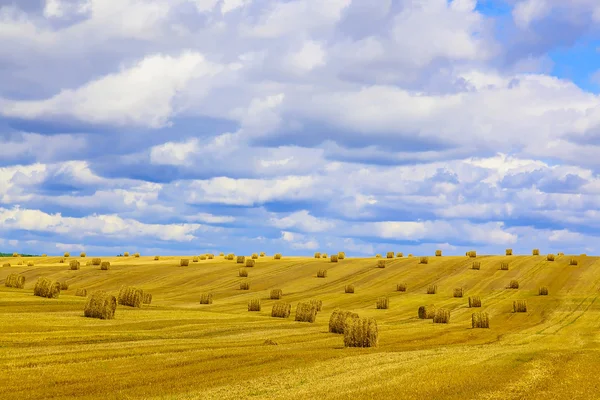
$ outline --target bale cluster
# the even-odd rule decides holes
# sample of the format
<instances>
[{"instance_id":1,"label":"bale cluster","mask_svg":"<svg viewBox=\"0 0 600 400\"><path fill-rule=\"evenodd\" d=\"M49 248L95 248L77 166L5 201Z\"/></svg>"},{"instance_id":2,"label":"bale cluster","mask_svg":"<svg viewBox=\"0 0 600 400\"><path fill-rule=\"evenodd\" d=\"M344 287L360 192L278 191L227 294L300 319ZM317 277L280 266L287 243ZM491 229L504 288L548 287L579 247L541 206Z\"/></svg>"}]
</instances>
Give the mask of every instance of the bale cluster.
<instances>
[{"instance_id":1,"label":"bale cluster","mask_svg":"<svg viewBox=\"0 0 600 400\"><path fill-rule=\"evenodd\" d=\"M433 318L433 323L441 323L448 324L450 320L450 312L448 309L440 308L441 309L437 309Z\"/></svg>"},{"instance_id":2,"label":"bale cluster","mask_svg":"<svg viewBox=\"0 0 600 400\"><path fill-rule=\"evenodd\" d=\"M574 266L578 265L578 260L574 258L571 258L569 262L569 264Z\"/></svg>"},{"instance_id":3,"label":"bale cluster","mask_svg":"<svg viewBox=\"0 0 600 400\"><path fill-rule=\"evenodd\" d=\"M418 315L419 319L433 319L435 315L436 311L436 308L432 305L428 305L430 306L420 306L418 310Z\"/></svg>"},{"instance_id":4,"label":"bale cluster","mask_svg":"<svg viewBox=\"0 0 600 400\"><path fill-rule=\"evenodd\" d=\"M78 270L80 269L80 265L79 261L75 260L71 260L69 264L71 270Z\"/></svg>"},{"instance_id":5,"label":"bale cluster","mask_svg":"<svg viewBox=\"0 0 600 400\"><path fill-rule=\"evenodd\" d=\"M82 297L86 297L87 295L87 289L79 288L76 291L75 295L78 296Z\"/></svg>"},{"instance_id":6,"label":"bale cluster","mask_svg":"<svg viewBox=\"0 0 600 400\"><path fill-rule=\"evenodd\" d=\"M213 299L212 294L204 293L205 294L201 294L200 300L200 304L211 304L213 303Z\"/></svg>"},{"instance_id":7,"label":"bale cluster","mask_svg":"<svg viewBox=\"0 0 600 400\"><path fill-rule=\"evenodd\" d=\"M317 275L318 278L326 278L327 274L327 270L323 269L319 269L321 270L318 270Z\"/></svg>"},{"instance_id":8,"label":"bale cluster","mask_svg":"<svg viewBox=\"0 0 600 400\"><path fill-rule=\"evenodd\" d=\"M527 312L527 305L526 300L517 300L513 302L513 312Z\"/></svg>"},{"instance_id":9,"label":"bale cluster","mask_svg":"<svg viewBox=\"0 0 600 400\"><path fill-rule=\"evenodd\" d=\"M517 280L511 280L509 286L510 289L517 289L519 288L519 284Z\"/></svg>"},{"instance_id":10,"label":"bale cluster","mask_svg":"<svg viewBox=\"0 0 600 400\"><path fill-rule=\"evenodd\" d=\"M382 297L377 300L376 307L378 309L388 309L389 307L389 298L387 297Z\"/></svg>"},{"instance_id":11,"label":"bale cluster","mask_svg":"<svg viewBox=\"0 0 600 400\"><path fill-rule=\"evenodd\" d=\"M481 307L481 300L479 296L472 296L474 297L469 297L469 308L476 308Z\"/></svg>"},{"instance_id":12,"label":"bale cluster","mask_svg":"<svg viewBox=\"0 0 600 400\"><path fill-rule=\"evenodd\" d=\"M400 292L406 292L407 285L404 283L400 284L397 284L397 286L396 290Z\"/></svg>"},{"instance_id":13,"label":"bale cluster","mask_svg":"<svg viewBox=\"0 0 600 400\"><path fill-rule=\"evenodd\" d=\"M385 268L386 264L386 261L384 260L378 260L377 267L380 268Z\"/></svg>"},{"instance_id":14,"label":"bale cluster","mask_svg":"<svg viewBox=\"0 0 600 400\"><path fill-rule=\"evenodd\" d=\"M500 269L503 270L509 270L509 263L507 262L501 262L501 264Z\"/></svg>"},{"instance_id":15,"label":"bale cluster","mask_svg":"<svg viewBox=\"0 0 600 400\"><path fill-rule=\"evenodd\" d=\"M339 309L335 309L332 314L329 321L329 333L343 334L345 325L347 319L352 318L350 319L359 318L358 314L348 311L344 311Z\"/></svg>"},{"instance_id":16,"label":"bale cluster","mask_svg":"<svg viewBox=\"0 0 600 400\"><path fill-rule=\"evenodd\" d=\"M314 258L318 258L320 259L321 257L321 253L319 252L315 252L314 254Z\"/></svg>"},{"instance_id":17,"label":"bale cluster","mask_svg":"<svg viewBox=\"0 0 600 400\"><path fill-rule=\"evenodd\" d=\"M299 302L297 305L295 317L295 321L304 322L314 323L318 311L317 307L314 303L308 302Z\"/></svg>"},{"instance_id":18,"label":"bale cluster","mask_svg":"<svg viewBox=\"0 0 600 400\"><path fill-rule=\"evenodd\" d=\"M34 289L34 295L36 296L50 298L58 298L60 291L60 283L44 277L40 277L36 283Z\"/></svg>"},{"instance_id":19,"label":"bale cluster","mask_svg":"<svg viewBox=\"0 0 600 400\"><path fill-rule=\"evenodd\" d=\"M118 301L118 305L124 305L128 306L141 308L143 302L143 298L144 294L142 289L137 288L133 287L124 286L119 290Z\"/></svg>"},{"instance_id":20,"label":"bale cluster","mask_svg":"<svg viewBox=\"0 0 600 400\"><path fill-rule=\"evenodd\" d=\"M387 252L386 254L386 258L394 258L394 252Z\"/></svg>"},{"instance_id":21,"label":"bale cluster","mask_svg":"<svg viewBox=\"0 0 600 400\"><path fill-rule=\"evenodd\" d=\"M339 252L337 256L339 260L344 260L345 258L345 252Z\"/></svg>"},{"instance_id":22,"label":"bale cluster","mask_svg":"<svg viewBox=\"0 0 600 400\"><path fill-rule=\"evenodd\" d=\"M261 311L261 304L260 299L250 299L248 303L248 311Z\"/></svg>"},{"instance_id":23,"label":"bale cluster","mask_svg":"<svg viewBox=\"0 0 600 400\"><path fill-rule=\"evenodd\" d=\"M462 298L463 296L463 288L455 288L454 290L453 297L458 298Z\"/></svg>"},{"instance_id":24,"label":"bale cluster","mask_svg":"<svg viewBox=\"0 0 600 400\"><path fill-rule=\"evenodd\" d=\"M255 265L255 260L253 259L247 259L246 262L246 267L254 267Z\"/></svg>"},{"instance_id":25,"label":"bale cluster","mask_svg":"<svg viewBox=\"0 0 600 400\"><path fill-rule=\"evenodd\" d=\"M545 287L540 287L539 290L539 295L542 296L547 296L548 294L548 288L544 286Z\"/></svg>"},{"instance_id":26,"label":"bale cluster","mask_svg":"<svg viewBox=\"0 0 600 400\"><path fill-rule=\"evenodd\" d=\"M81 258L86 257L86 253L85 252L81 252L80 255L80 257L83 257Z\"/></svg>"},{"instance_id":27,"label":"bale cluster","mask_svg":"<svg viewBox=\"0 0 600 400\"><path fill-rule=\"evenodd\" d=\"M189 259L181 259L180 262L180 266L188 266L189 264Z\"/></svg>"},{"instance_id":28,"label":"bale cluster","mask_svg":"<svg viewBox=\"0 0 600 400\"><path fill-rule=\"evenodd\" d=\"M144 293L143 296L143 304L151 304L152 300L152 294L148 293Z\"/></svg>"},{"instance_id":29,"label":"bale cluster","mask_svg":"<svg viewBox=\"0 0 600 400\"><path fill-rule=\"evenodd\" d=\"M236 262L241 264L245 263L246 259L245 260L245 256L237 256L237 258Z\"/></svg>"},{"instance_id":30,"label":"bale cluster","mask_svg":"<svg viewBox=\"0 0 600 400\"><path fill-rule=\"evenodd\" d=\"M402 252L398 252L396 255L397 258L401 258L403 257L403 253Z\"/></svg>"},{"instance_id":31,"label":"bale cluster","mask_svg":"<svg viewBox=\"0 0 600 400\"><path fill-rule=\"evenodd\" d=\"M536 256L540 255L540 253L539 249L533 249L532 251L532 255Z\"/></svg>"},{"instance_id":32,"label":"bale cluster","mask_svg":"<svg viewBox=\"0 0 600 400\"><path fill-rule=\"evenodd\" d=\"M555 261L555 257L554 254L548 254L547 257L547 261Z\"/></svg>"},{"instance_id":33,"label":"bale cluster","mask_svg":"<svg viewBox=\"0 0 600 400\"><path fill-rule=\"evenodd\" d=\"M277 253L274 255L274 259L278 260L282 258L282 257L281 253Z\"/></svg>"},{"instance_id":34,"label":"bale cluster","mask_svg":"<svg viewBox=\"0 0 600 400\"><path fill-rule=\"evenodd\" d=\"M249 286L250 288L249 282L240 282L240 285L239 286L240 290L249 290Z\"/></svg>"},{"instance_id":35,"label":"bale cluster","mask_svg":"<svg viewBox=\"0 0 600 400\"><path fill-rule=\"evenodd\" d=\"M255 260L259 258L257 253L253 253L251 256L252 259Z\"/></svg>"},{"instance_id":36,"label":"bale cluster","mask_svg":"<svg viewBox=\"0 0 600 400\"><path fill-rule=\"evenodd\" d=\"M104 270L109 270L110 268L110 262L108 261L103 261L101 264L101 268L99 269Z\"/></svg>"},{"instance_id":37,"label":"bale cluster","mask_svg":"<svg viewBox=\"0 0 600 400\"><path fill-rule=\"evenodd\" d=\"M318 312L320 312L322 308L322 301L320 300L310 300L309 303L315 307Z\"/></svg>"},{"instance_id":38,"label":"bale cluster","mask_svg":"<svg viewBox=\"0 0 600 400\"><path fill-rule=\"evenodd\" d=\"M505 251L505 255L507 256L511 256L513 253L512 249L506 249Z\"/></svg>"},{"instance_id":39,"label":"bale cluster","mask_svg":"<svg viewBox=\"0 0 600 400\"><path fill-rule=\"evenodd\" d=\"M246 269L242 268L240 269L239 270L238 276L241 277L248 277L248 271Z\"/></svg>"},{"instance_id":40,"label":"bale cluster","mask_svg":"<svg viewBox=\"0 0 600 400\"><path fill-rule=\"evenodd\" d=\"M488 313L482 312L477 312L472 314L472 328L489 328L489 317Z\"/></svg>"},{"instance_id":41,"label":"bale cluster","mask_svg":"<svg viewBox=\"0 0 600 400\"><path fill-rule=\"evenodd\" d=\"M427 289L427 294L436 294L437 292L437 285L429 285Z\"/></svg>"},{"instance_id":42,"label":"bale cluster","mask_svg":"<svg viewBox=\"0 0 600 400\"><path fill-rule=\"evenodd\" d=\"M275 300L280 300L283 294L282 291L282 289L272 289L270 293L270 299Z\"/></svg>"},{"instance_id":43,"label":"bale cluster","mask_svg":"<svg viewBox=\"0 0 600 400\"><path fill-rule=\"evenodd\" d=\"M64 290L68 290L69 288L69 286L67 282L65 281L61 282L60 283L60 287L61 291Z\"/></svg>"},{"instance_id":44,"label":"bale cluster","mask_svg":"<svg viewBox=\"0 0 600 400\"><path fill-rule=\"evenodd\" d=\"M332 256L331 254L330 261L333 262L337 263L338 261L338 255L333 254Z\"/></svg>"},{"instance_id":45,"label":"bale cluster","mask_svg":"<svg viewBox=\"0 0 600 400\"><path fill-rule=\"evenodd\" d=\"M102 262L100 258L93 258L92 261L92 265L98 266L101 265Z\"/></svg>"},{"instance_id":46,"label":"bale cluster","mask_svg":"<svg viewBox=\"0 0 600 400\"><path fill-rule=\"evenodd\" d=\"M345 321L344 330L344 347L376 347L378 343L378 330L376 321L372 318L349 318Z\"/></svg>"},{"instance_id":47,"label":"bale cluster","mask_svg":"<svg viewBox=\"0 0 600 400\"><path fill-rule=\"evenodd\" d=\"M479 261L474 261L472 264L472 265L471 269L478 270L480 270L481 264L481 262Z\"/></svg>"},{"instance_id":48,"label":"bale cluster","mask_svg":"<svg viewBox=\"0 0 600 400\"><path fill-rule=\"evenodd\" d=\"M84 316L90 318L109 319L113 320L117 305L116 297L103 291L98 291L91 294L86 303L84 309Z\"/></svg>"},{"instance_id":49,"label":"bale cluster","mask_svg":"<svg viewBox=\"0 0 600 400\"><path fill-rule=\"evenodd\" d=\"M24 288L25 280L25 276L19 274L13 273L9 274L5 280L5 286L8 287L23 289Z\"/></svg>"},{"instance_id":50,"label":"bale cluster","mask_svg":"<svg viewBox=\"0 0 600 400\"><path fill-rule=\"evenodd\" d=\"M439 250L439 249L435 251L435 256L442 256L442 250Z\"/></svg>"},{"instance_id":51,"label":"bale cluster","mask_svg":"<svg viewBox=\"0 0 600 400\"><path fill-rule=\"evenodd\" d=\"M353 293L355 292L354 285L345 285L345 293Z\"/></svg>"},{"instance_id":52,"label":"bale cluster","mask_svg":"<svg viewBox=\"0 0 600 400\"><path fill-rule=\"evenodd\" d=\"M290 316L291 312L291 304L286 302L277 302L273 304L271 316L273 317L282 318L287 318Z\"/></svg>"},{"instance_id":53,"label":"bale cluster","mask_svg":"<svg viewBox=\"0 0 600 400\"><path fill-rule=\"evenodd\" d=\"M428 264L428 257L420 257L419 265L420 264Z\"/></svg>"}]
</instances>

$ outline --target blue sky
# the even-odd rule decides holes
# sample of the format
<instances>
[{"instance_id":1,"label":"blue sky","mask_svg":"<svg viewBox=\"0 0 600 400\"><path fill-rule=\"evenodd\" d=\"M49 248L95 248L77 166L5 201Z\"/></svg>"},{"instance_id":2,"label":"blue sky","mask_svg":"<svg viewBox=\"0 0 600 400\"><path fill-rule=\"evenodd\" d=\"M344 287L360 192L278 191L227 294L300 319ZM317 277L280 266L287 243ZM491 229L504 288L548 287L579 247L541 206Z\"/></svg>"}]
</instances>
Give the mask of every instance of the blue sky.
<instances>
[{"instance_id":1,"label":"blue sky","mask_svg":"<svg viewBox=\"0 0 600 400\"><path fill-rule=\"evenodd\" d=\"M595 0L560 1L556 0L279 0L0 0L0 250L55 254L66 251L105 255L137 251L143 254L196 254L211 252L307 254L340 251L360 257L393 250L428 255L438 248L451 255L475 249L482 253L500 253L507 247L526 254L534 247L544 252L591 253L599 252L600 161L600 4Z\"/></svg>"}]
</instances>

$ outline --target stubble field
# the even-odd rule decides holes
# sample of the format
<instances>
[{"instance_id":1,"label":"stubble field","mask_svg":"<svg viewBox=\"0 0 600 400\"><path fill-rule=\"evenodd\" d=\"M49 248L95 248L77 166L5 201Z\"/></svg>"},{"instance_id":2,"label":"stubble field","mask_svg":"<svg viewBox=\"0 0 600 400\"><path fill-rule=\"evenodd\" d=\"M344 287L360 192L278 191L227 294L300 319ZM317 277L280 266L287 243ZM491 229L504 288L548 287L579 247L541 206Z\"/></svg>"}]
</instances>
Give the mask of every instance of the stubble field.
<instances>
[{"instance_id":1,"label":"stubble field","mask_svg":"<svg viewBox=\"0 0 600 400\"><path fill-rule=\"evenodd\" d=\"M5 399L293 399L535 399L599 399L600 335L600 258L577 255L578 265L568 265L572 256L559 256L552 263L543 256L477 256L481 270L470 269L475 259L462 256L429 257L429 264L419 264L419 257L386 259L386 268L377 268L377 258L348 258L337 263L306 257L285 257L260 257L245 279L237 276L242 265L219 257L191 263L186 267L179 266L180 257L109 257L110 270L84 264L92 258L70 257L82 261L81 270L70 270L68 263L58 263L61 257L23 258L24 265L17 265L19 258L1 258L0 279L0 398ZM122 285L134 285L153 295L152 304L137 308L118 305L113 321L83 317L85 297L74 296L77 289L104 290L116 295ZM336 307L377 319L380 344L375 348L344 348L343 335L328 333L329 317ZM39 276L70 283L56 300L33 296L33 287ZM297 302L322 299L323 307L313 324L293 321ZM270 290L283 289L283 300L292 303L292 314L288 319L271 318ZM419 319L416 312L422 304L450 309L450 324L434 324L431 319ZM490 329L471 329L471 313L481 311L489 313ZM4 279L12 272L26 276L25 289L5 288ZM513 313L513 300L527 300L527 313ZM247 311L248 300L261 298L261 312ZM468 308L468 296L481 296L482 308ZM214 304L199 305L201 293L213 293ZM389 297L389 309L375 309L379 297ZM453 298L454 288L464 287L464 298ZM239 282L250 281L250 291L239 290ZM396 292L396 284L407 283L407 292ZM432 283L438 286L437 294L425 294ZM537 295L541 286L548 286L549 296ZM507 289L511 280L518 280L520 289ZM319 269L327 269L327 278L316 278ZM345 284L355 286L355 293L344 293ZM500 270L501 262L509 261L509 270ZM263 344L269 338L278 345Z\"/></svg>"}]
</instances>

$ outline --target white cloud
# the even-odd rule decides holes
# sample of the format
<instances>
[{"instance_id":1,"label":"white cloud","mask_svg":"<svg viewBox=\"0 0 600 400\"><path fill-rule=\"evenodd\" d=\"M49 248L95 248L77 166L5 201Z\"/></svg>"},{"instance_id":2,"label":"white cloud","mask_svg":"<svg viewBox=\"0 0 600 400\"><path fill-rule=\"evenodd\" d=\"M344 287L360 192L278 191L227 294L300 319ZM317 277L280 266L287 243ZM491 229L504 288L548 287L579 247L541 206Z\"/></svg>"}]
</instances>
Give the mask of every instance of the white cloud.
<instances>
[{"instance_id":1,"label":"white cloud","mask_svg":"<svg viewBox=\"0 0 600 400\"><path fill-rule=\"evenodd\" d=\"M298 229L305 232L319 232L331 230L335 228L335 223L329 220L317 218L311 215L308 210L303 210L292 213L284 218L271 218L270 223L274 226L281 229L297 228Z\"/></svg>"},{"instance_id":2,"label":"white cloud","mask_svg":"<svg viewBox=\"0 0 600 400\"><path fill-rule=\"evenodd\" d=\"M133 66L95 80L75 90L64 90L47 100L5 102L2 112L5 116L26 118L53 117L69 115L84 121L94 123L110 123L120 125L134 124L158 128L168 123L169 118L180 111L174 108L173 101L177 94L181 90L193 79L204 78L208 79L221 70L221 66L208 62L200 53L188 51L176 57L158 54L148 56Z\"/></svg>"},{"instance_id":3,"label":"white cloud","mask_svg":"<svg viewBox=\"0 0 600 400\"><path fill-rule=\"evenodd\" d=\"M317 67L325 64L326 53L321 45L314 41L306 41L299 50L289 55L286 61L287 66L293 70L302 72L309 71Z\"/></svg>"},{"instance_id":4,"label":"white cloud","mask_svg":"<svg viewBox=\"0 0 600 400\"><path fill-rule=\"evenodd\" d=\"M312 250L316 249L320 246L318 242L312 238L308 238L304 235L290 232L286 231L282 231L282 240L290 244L293 249L297 249Z\"/></svg>"},{"instance_id":5,"label":"white cloud","mask_svg":"<svg viewBox=\"0 0 600 400\"><path fill-rule=\"evenodd\" d=\"M200 151L198 139L192 138L185 142L176 143L174 142L169 142L152 147L150 151L150 159L151 163L161 165L183 165L190 161L189 156L198 156Z\"/></svg>"}]
</instances>

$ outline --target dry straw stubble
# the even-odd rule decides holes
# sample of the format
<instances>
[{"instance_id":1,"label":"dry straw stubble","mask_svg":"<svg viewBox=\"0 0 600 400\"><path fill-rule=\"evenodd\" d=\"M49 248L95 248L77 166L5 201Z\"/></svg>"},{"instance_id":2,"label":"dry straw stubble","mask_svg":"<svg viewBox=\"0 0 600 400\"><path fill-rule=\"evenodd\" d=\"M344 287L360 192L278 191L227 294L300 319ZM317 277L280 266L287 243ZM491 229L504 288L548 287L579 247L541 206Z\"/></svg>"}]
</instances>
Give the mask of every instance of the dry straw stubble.
<instances>
[{"instance_id":1,"label":"dry straw stubble","mask_svg":"<svg viewBox=\"0 0 600 400\"><path fill-rule=\"evenodd\" d=\"M329 324L329 333L343 334L347 318L359 318L359 315L353 312L341 310L339 309L335 309L330 317Z\"/></svg>"},{"instance_id":2,"label":"dry straw stubble","mask_svg":"<svg viewBox=\"0 0 600 400\"><path fill-rule=\"evenodd\" d=\"M103 291L98 291L91 294L87 300L84 309L84 317L103 319L114 319L114 315L117 307L117 301L115 297Z\"/></svg>"},{"instance_id":3,"label":"dry straw stubble","mask_svg":"<svg viewBox=\"0 0 600 400\"><path fill-rule=\"evenodd\" d=\"M371 318L362 318L350 318L346 319L344 327L344 347L376 347L378 343L378 328L375 319Z\"/></svg>"},{"instance_id":4,"label":"dry straw stubble","mask_svg":"<svg viewBox=\"0 0 600 400\"><path fill-rule=\"evenodd\" d=\"M48 298L58 298L60 294L60 283L44 277L40 277L36 283L34 289L34 295L36 296Z\"/></svg>"}]
</instances>

